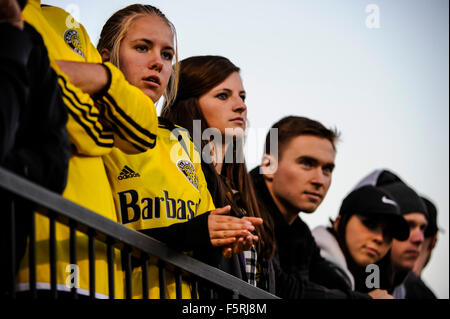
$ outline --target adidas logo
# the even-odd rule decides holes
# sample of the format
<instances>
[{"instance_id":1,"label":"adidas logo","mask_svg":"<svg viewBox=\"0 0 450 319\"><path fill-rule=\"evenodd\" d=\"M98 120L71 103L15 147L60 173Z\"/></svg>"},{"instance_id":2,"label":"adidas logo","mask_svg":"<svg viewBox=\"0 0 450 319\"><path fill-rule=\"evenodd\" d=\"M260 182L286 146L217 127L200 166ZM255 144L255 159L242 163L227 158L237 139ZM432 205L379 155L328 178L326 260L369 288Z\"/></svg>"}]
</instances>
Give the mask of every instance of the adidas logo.
<instances>
[{"instance_id":1,"label":"adidas logo","mask_svg":"<svg viewBox=\"0 0 450 319\"><path fill-rule=\"evenodd\" d=\"M126 165L125 165L122 170L118 178L120 180L126 179L134 177L140 177L140 174L134 171Z\"/></svg>"}]
</instances>

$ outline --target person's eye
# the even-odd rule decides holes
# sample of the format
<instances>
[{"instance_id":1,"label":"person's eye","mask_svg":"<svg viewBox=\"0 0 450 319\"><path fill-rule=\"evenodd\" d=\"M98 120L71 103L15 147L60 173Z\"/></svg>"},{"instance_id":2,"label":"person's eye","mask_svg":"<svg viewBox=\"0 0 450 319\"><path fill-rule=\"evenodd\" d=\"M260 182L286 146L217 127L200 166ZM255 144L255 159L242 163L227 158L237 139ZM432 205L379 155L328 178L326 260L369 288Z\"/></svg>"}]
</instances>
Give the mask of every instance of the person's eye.
<instances>
[{"instance_id":1,"label":"person's eye","mask_svg":"<svg viewBox=\"0 0 450 319\"><path fill-rule=\"evenodd\" d=\"M166 60L171 61L173 58L173 53L169 52L162 52L162 57Z\"/></svg>"},{"instance_id":2,"label":"person's eye","mask_svg":"<svg viewBox=\"0 0 450 319\"><path fill-rule=\"evenodd\" d=\"M313 165L312 161L311 161L307 159L302 159L299 161L300 165L301 165L306 168L312 168L313 166Z\"/></svg>"},{"instance_id":3,"label":"person's eye","mask_svg":"<svg viewBox=\"0 0 450 319\"><path fill-rule=\"evenodd\" d=\"M136 51L142 53L144 53L148 51L148 46L146 45L136 45L135 48Z\"/></svg>"},{"instance_id":4,"label":"person's eye","mask_svg":"<svg viewBox=\"0 0 450 319\"><path fill-rule=\"evenodd\" d=\"M221 100L226 100L228 97L229 96L225 93L220 93L216 95L216 99L217 98Z\"/></svg>"},{"instance_id":5,"label":"person's eye","mask_svg":"<svg viewBox=\"0 0 450 319\"><path fill-rule=\"evenodd\" d=\"M368 220L365 224L366 227L372 230L376 229L377 225L376 223L369 221Z\"/></svg>"},{"instance_id":6,"label":"person's eye","mask_svg":"<svg viewBox=\"0 0 450 319\"><path fill-rule=\"evenodd\" d=\"M244 95L242 95L240 96L243 102L245 102L246 96Z\"/></svg>"},{"instance_id":7,"label":"person's eye","mask_svg":"<svg viewBox=\"0 0 450 319\"><path fill-rule=\"evenodd\" d=\"M371 230L375 230L378 226L378 223L372 220L368 219L362 219L361 221L365 227L366 227Z\"/></svg>"}]
</instances>

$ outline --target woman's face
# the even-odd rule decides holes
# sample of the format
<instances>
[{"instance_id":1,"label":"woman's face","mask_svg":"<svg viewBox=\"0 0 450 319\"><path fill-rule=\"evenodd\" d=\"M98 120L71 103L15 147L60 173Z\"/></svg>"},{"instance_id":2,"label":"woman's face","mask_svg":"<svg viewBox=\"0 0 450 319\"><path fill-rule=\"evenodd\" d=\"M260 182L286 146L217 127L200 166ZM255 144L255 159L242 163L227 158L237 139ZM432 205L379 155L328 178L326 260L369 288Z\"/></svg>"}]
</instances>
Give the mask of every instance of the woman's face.
<instances>
[{"instance_id":1,"label":"woman's face","mask_svg":"<svg viewBox=\"0 0 450 319\"><path fill-rule=\"evenodd\" d=\"M173 42L173 35L171 29L163 19L154 15L145 15L136 19L130 26L120 46L119 53L120 68L128 82L140 89L155 102L158 101L166 89L172 72L172 60L175 52Z\"/></svg>"},{"instance_id":2,"label":"woman's face","mask_svg":"<svg viewBox=\"0 0 450 319\"><path fill-rule=\"evenodd\" d=\"M380 219L376 219L358 215L352 215L348 221L346 226L345 237L347 247L350 254L354 261L360 266L366 266L375 263L384 257L392 246L392 237L387 230L389 226L388 222Z\"/></svg>"},{"instance_id":3,"label":"woman's face","mask_svg":"<svg viewBox=\"0 0 450 319\"><path fill-rule=\"evenodd\" d=\"M199 105L209 127L216 128L221 132L222 136L228 133L227 135L232 135L243 136L246 127L247 115L247 108L245 104L245 98L246 94L242 82L241 78L238 72L233 72L221 83L199 98ZM238 129L233 132L229 130L226 133L226 129Z\"/></svg>"}]
</instances>

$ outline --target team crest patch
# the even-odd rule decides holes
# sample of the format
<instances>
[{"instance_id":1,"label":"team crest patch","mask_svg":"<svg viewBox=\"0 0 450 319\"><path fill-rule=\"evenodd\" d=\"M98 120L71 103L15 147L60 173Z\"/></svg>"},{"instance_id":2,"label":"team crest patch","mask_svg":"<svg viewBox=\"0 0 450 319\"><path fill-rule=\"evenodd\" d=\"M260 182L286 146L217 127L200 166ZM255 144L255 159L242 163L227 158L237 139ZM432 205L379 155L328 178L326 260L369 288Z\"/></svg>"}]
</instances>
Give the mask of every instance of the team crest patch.
<instances>
[{"instance_id":1,"label":"team crest patch","mask_svg":"<svg viewBox=\"0 0 450 319\"><path fill-rule=\"evenodd\" d=\"M178 160L177 165L179 169L185 176L192 185L198 190L198 177L197 177L195 169L193 165L190 161L186 160Z\"/></svg>"},{"instance_id":2,"label":"team crest patch","mask_svg":"<svg viewBox=\"0 0 450 319\"><path fill-rule=\"evenodd\" d=\"M67 30L66 30L63 37L64 37L64 41L68 44L71 49L82 57L85 58L83 51L82 45L81 44L80 37L77 31L73 29L69 29Z\"/></svg>"}]
</instances>

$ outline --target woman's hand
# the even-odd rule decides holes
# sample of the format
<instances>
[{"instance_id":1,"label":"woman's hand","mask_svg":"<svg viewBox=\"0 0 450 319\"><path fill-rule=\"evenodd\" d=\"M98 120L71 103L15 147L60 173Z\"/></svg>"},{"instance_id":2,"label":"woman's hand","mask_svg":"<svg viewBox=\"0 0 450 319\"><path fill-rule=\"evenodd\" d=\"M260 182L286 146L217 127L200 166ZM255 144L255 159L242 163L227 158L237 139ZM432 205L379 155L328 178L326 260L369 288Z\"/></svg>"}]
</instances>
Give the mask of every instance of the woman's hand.
<instances>
[{"instance_id":1,"label":"woman's hand","mask_svg":"<svg viewBox=\"0 0 450 319\"><path fill-rule=\"evenodd\" d=\"M222 208L219 208L211 212L208 218L208 228L211 242L214 247L225 246L235 243L239 238L254 237L251 233L256 227L251 223L255 220L244 218L239 218L225 215L229 213L231 206L228 205ZM242 240L239 245L243 244ZM245 242L247 246L249 242Z\"/></svg>"},{"instance_id":2,"label":"woman's hand","mask_svg":"<svg viewBox=\"0 0 450 319\"><path fill-rule=\"evenodd\" d=\"M380 289L376 289L371 291L368 293L373 299L394 299L394 297L387 292L387 290Z\"/></svg>"},{"instance_id":3,"label":"woman's hand","mask_svg":"<svg viewBox=\"0 0 450 319\"><path fill-rule=\"evenodd\" d=\"M250 249L252 245L258 241L258 236L252 234L251 232L255 230L255 226L262 225L263 221L261 218L253 217L247 217L239 218L231 216L224 216L229 213L231 206L228 205L222 208L219 208L211 212L208 218L208 226L211 242L214 247L224 246L222 253L223 257L230 258L234 254L239 254Z\"/></svg>"}]
</instances>

